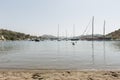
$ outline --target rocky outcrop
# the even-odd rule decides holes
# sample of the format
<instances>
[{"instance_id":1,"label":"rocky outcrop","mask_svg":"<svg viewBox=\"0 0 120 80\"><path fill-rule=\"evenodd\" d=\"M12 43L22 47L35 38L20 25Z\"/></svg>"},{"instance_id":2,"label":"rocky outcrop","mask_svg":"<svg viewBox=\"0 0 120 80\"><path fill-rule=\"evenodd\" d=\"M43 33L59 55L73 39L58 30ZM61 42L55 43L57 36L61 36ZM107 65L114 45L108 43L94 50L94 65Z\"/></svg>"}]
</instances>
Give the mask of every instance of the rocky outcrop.
<instances>
[{"instance_id":1,"label":"rocky outcrop","mask_svg":"<svg viewBox=\"0 0 120 80\"><path fill-rule=\"evenodd\" d=\"M107 36L112 38L114 40L120 40L120 29L116 30L115 31L108 34L107 35Z\"/></svg>"},{"instance_id":2,"label":"rocky outcrop","mask_svg":"<svg viewBox=\"0 0 120 80\"><path fill-rule=\"evenodd\" d=\"M0 40L5 41L6 40L4 36L2 34L0 37Z\"/></svg>"}]
</instances>

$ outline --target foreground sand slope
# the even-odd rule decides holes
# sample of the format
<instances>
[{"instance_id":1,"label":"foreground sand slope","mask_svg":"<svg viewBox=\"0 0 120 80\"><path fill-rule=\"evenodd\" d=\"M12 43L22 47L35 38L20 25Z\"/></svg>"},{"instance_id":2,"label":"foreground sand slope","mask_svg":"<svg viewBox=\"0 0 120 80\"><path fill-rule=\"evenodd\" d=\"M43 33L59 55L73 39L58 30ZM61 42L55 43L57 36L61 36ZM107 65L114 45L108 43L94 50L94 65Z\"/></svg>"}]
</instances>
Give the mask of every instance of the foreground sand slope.
<instances>
[{"instance_id":1,"label":"foreground sand slope","mask_svg":"<svg viewBox=\"0 0 120 80\"><path fill-rule=\"evenodd\" d=\"M32 70L24 71L26 70L19 71L21 70L17 71L11 70L12 71L8 70L2 70L4 71L0 71L0 80L120 80L120 71L69 71L61 70L63 71L59 70L42 70L44 71L40 70L35 70L37 71Z\"/></svg>"}]
</instances>

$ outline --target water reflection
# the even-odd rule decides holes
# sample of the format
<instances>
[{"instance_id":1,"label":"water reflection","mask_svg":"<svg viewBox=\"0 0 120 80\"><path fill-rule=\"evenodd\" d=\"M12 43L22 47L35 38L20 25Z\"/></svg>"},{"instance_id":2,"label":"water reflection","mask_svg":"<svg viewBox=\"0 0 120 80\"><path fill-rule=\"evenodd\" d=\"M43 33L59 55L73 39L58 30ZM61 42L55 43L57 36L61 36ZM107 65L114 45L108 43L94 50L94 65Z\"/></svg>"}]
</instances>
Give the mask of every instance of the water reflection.
<instances>
[{"instance_id":1,"label":"water reflection","mask_svg":"<svg viewBox=\"0 0 120 80\"><path fill-rule=\"evenodd\" d=\"M16 50L14 49L18 47L19 46L15 44L17 43L9 42L2 42L4 41L0 42L0 51L7 51Z\"/></svg>"},{"instance_id":2,"label":"water reflection","mask_svg":"<svg viewBox=\"0 0 120 80\"><path fill-rule=\"evenodd\" d=\"M106 66L107 62L106 61L106 41L99 42L98 40L98 42L94 41L93 40L91 46L92 50L91 48L92 53L91 51L92 55L92 65L94 66L101 65Z\"/></svg>"},{"instance_id":3,"label":"water reflection","mask_svg":"<svg viewBox=\"0 0 120 80\"><path fill-rule=\"evenodd\" d=\"M58 41L57 46L57 52L59 55L60 51L60 45Z\"/></svg>"},{"instance_id":4,"label":"water reflection","mask_svg":"<svg viewBox=\"0 0 120 80\"><path fill-rule=\"evenodd\" d=\"M24 50L26 50L29 46L30 45L26 43L28 42L22 41L1 41L0 44L0 52L1 56L3 54L10 54L13 53L11 54L16 53L24 52ZM26 46L26 44L27 44L27 45Z\"/></svg>"},{"instance_id":5,"label":"water reflection","mask_svg":"<svg viewBox=\"0 0 120 80\"><path fill-rule=\"evenodd\" d=\"M11 46L11 43L1 42L0 43L0 54L1 54L5 53L9 51L9 52L15 50L15 48L18 47L12 44Z\"/></svg>"},{"instance_id":6,"label":"water reflection","mask_svg":"<svg viewBox=\"0 0 120 80\"><path fill-rule=\"evenodd\" d=\"M105 41L103 41L103 49L104 61L104 65L108 64L106 62L106 50Z\"/></svg>"},{"instance_id":7,"label":"water reflection","mask_svg":"<svg viewBox=\"0 0 120 80\"><path fill-rule=\"evenodd\" d=\"M120 52L120 42L118 41L114 41L112 44L113 48L119 50Z\"/></svg>"},{"instance_id":8,"label":"water reflection","mask_svg":"<svg viewBox=\"0 0 120 80\"><path fill-rule=\"evenodd\" d=\"M91 48L92 52L92 64L95 64L94 57L94 41L92 41L92 50Z\"/></svg>"}]
</instances>

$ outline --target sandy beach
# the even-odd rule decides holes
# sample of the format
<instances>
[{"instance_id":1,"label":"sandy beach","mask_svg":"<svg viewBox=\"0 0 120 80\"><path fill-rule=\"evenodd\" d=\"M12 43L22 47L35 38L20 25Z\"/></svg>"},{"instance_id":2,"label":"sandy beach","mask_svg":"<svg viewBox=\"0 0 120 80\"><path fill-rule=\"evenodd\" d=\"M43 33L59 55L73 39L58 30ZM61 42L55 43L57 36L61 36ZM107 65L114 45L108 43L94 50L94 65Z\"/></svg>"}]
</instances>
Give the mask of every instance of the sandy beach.
<instances>
[{"instance_id":1,"label":"sandy beach","mask_svg":"<svg viewBox=\"0 0 120 80\"><path fill-rule=\"evenodd\" d=\"M94 70L85 70L79 71L75 70L77 71L69 70L0 70L0 80L120 80L120 71L114 70L113 71L107 70L108 71L102 70L98 70L100 71Z\"/></svg>"}]
</instances>

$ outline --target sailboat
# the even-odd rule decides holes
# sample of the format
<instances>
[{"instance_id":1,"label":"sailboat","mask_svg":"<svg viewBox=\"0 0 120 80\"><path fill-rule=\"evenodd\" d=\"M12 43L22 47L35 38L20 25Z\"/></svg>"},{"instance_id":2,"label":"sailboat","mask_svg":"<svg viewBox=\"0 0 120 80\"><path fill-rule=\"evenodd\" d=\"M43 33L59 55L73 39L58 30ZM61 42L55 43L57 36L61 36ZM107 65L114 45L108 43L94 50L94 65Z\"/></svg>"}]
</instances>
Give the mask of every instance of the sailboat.
<instances>
[{"instance_id":1,"label":"sailboat","mask_svg":"<svg viewBox=\"0 0 120 80\"><path fill-rule=\"evenodd\" d=\"M103 40L111 40L111 38L110 37L106 37L105 34L105 27L106 23L104 19L103 31Z\"/></svg>"},{"instance_id":2,"label":"sailboat","mask_svg":"<svg viewBox=\"0 0 120 80\"><path fill-rule=\"evenodd\" d=\"M92 33L91 37L86 40L93 40L91 41L95 40L94 35L94 15L92 18Z\"/></svg>"},{"instance_id":3,"label":"sailboat","mask_svg":"<svg viewBox=\"0 0 120 80\"><path fill-rule=\"evenodd\" d=\"M87 41L95 40L99 41L106 40L111 40L111 38L110 37L106 37L105 34L105 25L106 23L104 19L103 32L103 36L94 35L94 15L92 18L92 32L91 36L85 37L80 40L89 40ZM86 30L85 29L85 31L86 31Z\"/></svg>"},{"instance_id":4,"label":"sailboat","mask_svg":"<svg viewBox=\"0 0 120 80\"><path fill-rule=\"evenodd\" d=\"M103 30L103 36L98 37L93 40L103 41L101 40L105 41L106 40L108 40L106 41L111 40L111 38L106 36L105 33L105 29L106 21L104 19Z\"/></svg>"},{"instance_id":5,"label":"sailboat","mask_svg":"<svg viewBox=\"0 0 120 80\"><path fill-rule=\"evenodd\" d=\"M76 38L75 35L75 24L73 24L73 38L69 39L72 41L78 41L79 39L80 38Z\"/></svg>"},{"instance_id":6,"label":"sailboat","mask_svg":"<svg viewBox=\"0 0 120 80\"><path fill-rule=\"evenodd\" d=\"M58 25L58 30L57 37L57 41L61 41L60 37L59 36L59 23Z\"/></svg>"},{"instance_id":7,"label":"sailboat","mask_svg":"<svg viewBox=\"0 0 120 80\"><path fill-rule=\"evenodd\" d=\"M88 36L85 36L81 37L81 40L88 40L89 41L94 40L94 15L92 18L92 34ZM86 31L88 27L88 25L83 33L83 36Z\"/></svg>"}]
</instances>

